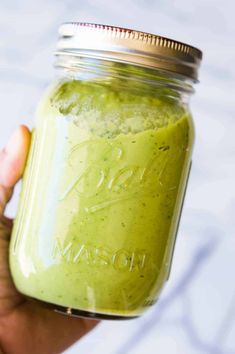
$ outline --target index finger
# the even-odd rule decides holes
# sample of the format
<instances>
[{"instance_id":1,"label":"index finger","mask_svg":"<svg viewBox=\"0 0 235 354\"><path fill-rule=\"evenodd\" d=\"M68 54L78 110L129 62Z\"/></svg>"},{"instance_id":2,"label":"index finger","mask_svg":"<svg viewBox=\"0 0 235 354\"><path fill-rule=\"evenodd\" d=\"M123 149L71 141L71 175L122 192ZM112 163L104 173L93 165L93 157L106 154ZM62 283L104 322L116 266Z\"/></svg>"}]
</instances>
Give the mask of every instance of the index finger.
<instances>
[{"instance_id":1,"label":"index finger","mask_svg":"<svg viewBox=\"0 0 235 354\"><path fill-rule=\"evenodd\" d=\"M31 136L29 129L25 126L20 126L13 134L10 139L5 149L0 152L0 216L4 211L7 203L11 197L13 188L17 181L22 177L26 162L30 144L30 140Z\"/></svg>"}]
</instances>

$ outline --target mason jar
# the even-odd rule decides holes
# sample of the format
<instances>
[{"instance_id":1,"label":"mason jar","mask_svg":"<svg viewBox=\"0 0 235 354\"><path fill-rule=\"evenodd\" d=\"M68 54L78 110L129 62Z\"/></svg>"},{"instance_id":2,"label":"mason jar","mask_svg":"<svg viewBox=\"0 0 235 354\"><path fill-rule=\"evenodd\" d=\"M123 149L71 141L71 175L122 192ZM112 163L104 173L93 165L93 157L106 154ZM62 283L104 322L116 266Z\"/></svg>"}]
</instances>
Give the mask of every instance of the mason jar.
<instances>
[{"instance_id":1,"label":"mason jar","mask_svg":"<svg viewBox=\"0 0 235 354\"><path fill-rule=\"evenodd\" d=\"M174 246L190 167L194 133L189 103L202 55L198 49L176 41L147 33L110 26L82 23L68 23L61 26L56 55L57 77L44 95L37 110L31 145L24 176L17 217L15 221L10 250L10 263L13 280L20 293L41 301L56 310L72 315L109 319L127 319L139 316L156 302L163 287L169 276Z\"/></svg>"}]
</instances>

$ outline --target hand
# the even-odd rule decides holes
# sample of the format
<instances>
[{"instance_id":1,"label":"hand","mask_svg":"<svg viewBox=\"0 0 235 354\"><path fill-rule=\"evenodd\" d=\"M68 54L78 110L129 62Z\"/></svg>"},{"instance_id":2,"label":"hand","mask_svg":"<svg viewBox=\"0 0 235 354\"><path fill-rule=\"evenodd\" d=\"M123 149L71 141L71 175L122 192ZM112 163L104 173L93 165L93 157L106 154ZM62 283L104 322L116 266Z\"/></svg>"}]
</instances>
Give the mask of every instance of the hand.
<instances>
[{"instance_id":1,"label":"hand","mask_svg":"<svg viewBox=\"0 0 235 354\"><path fill-rule=\"evenodd\" d=\"M64 316L42 307L36 301L30 300L18 293L12 281L9 269L8 256L9 243L12 227L12 220L4 216L5 208L13 193L13 188L16 183L22 176L25 165L30 143L30 131L22 125L12 136L6 148L0 152L0 353L15 354L57 354L62 352L94 327L98 321L68 317Z\"/></svg>"}]
</instances>

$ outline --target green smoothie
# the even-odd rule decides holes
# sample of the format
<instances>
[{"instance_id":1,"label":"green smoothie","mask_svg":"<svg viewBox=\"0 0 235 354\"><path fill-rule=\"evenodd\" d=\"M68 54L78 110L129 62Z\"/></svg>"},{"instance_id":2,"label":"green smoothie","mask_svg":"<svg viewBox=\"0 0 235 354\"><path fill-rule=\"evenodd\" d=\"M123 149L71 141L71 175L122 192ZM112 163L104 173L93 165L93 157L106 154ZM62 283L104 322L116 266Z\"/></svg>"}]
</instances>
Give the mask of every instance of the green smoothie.
<instances>
[{"instance_id":1,"label":"green smoothie","mask_svg":"<svg viewBox=\"0 0 235 354\"><path fill-rule=\"evenodd\" d=\"M22 293L46 302L84 311L109 315L136 316L155 302L169 273L173 245L189 166L192 137L191 119L184 108L174 99L163 93L142 92L137 89L121 89L118 81L108 82L71 80L60 83L53 87L43 100L38 110L32 144L24 177L20 203L11 244L11 269L16 286Z\"/></svg>"}]
</instances>

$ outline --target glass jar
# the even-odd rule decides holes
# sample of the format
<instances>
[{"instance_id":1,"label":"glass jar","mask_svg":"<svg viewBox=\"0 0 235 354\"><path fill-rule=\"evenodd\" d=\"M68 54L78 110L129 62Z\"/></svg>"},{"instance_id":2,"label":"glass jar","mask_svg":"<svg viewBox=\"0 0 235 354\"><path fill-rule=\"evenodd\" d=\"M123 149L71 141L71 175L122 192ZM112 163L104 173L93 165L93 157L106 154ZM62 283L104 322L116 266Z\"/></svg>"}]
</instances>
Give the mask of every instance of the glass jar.
<instances>
[{"instance_id":1,"label":"glass jar","mask_svg":"<svg viewBox=\"0 0 235 354\"><path fill-rule=\"evenodd\" d=\"M173 251L190 165L194 135L192 121L188 106L190 95L193 91L192 84L197 79L197 71L201 58L201 52L194 48L171 40L140 32L107 26L74 23L61 26L56 66L59 71L55 81L46 92L37 111L31 146L24 177L18 212L11 241L10 257L11 271L16 287L21 293L51 305L54 309L68 314L108 319L126 319L136 317L155 303L169 275Z\"/></svg>"}]
</instances>

